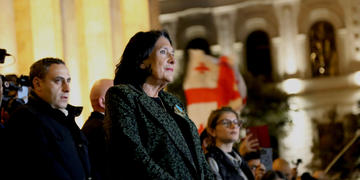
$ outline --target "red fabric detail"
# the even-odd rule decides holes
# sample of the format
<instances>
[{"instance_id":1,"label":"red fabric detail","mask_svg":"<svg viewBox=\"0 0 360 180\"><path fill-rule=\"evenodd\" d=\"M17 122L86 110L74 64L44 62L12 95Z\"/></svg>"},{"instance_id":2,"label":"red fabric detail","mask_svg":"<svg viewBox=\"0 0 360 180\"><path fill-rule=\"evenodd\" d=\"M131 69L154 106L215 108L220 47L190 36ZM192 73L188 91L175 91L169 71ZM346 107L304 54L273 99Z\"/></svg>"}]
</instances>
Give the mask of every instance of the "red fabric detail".
<instances>
[{"instance_id":1,"label":"red fabric detail","mask_svg":"<svg viewBox=\"0 0 360 180\"><path fill-rule=\"evenodd\" d=\"M195 88L191 89L185 90L185 94L187 99L187 103L188 105L196 103L218 101L219 96L218 96L216 88Z\"/></svg>"},{"instance_id":2,"label":"red fabric detail","mask_svg":"<svg viewBox=\"0 0 360 180\"><path fill-rule=\"evenodd\" d=\"M220 67L218 82L217 86L219 95L222 97L218 103L218 107L220 107L228 105L231 100L235 99L240 98L240 94L238 90L233 88L236 87L236 81L235 76L233 70L229 65L227 62L228 61L226 57L224 56L220 58L219 68Z\"/></svg>"},{"instance_id":3,"label":"red fabric detail","mask_svg":"<svg viewBox=\"0 0 360 180\"><path fill-rule=\"evenodd\" d=\"M217 107L219 108L223 106L227 106L230 101L241 97L241 96L238 90L234 88L237 82L232 68L231 68L227 62L227 57L224 56L219 59L220 60L219 65L219 75L217 84L217 88L194 88L185 90L185 93L187 101L187 105L196 103L209 102L217 102ZM196 69L203 73L203 69L207 68L204 63L200 63L202 64L196 68Z\"/></svg>"},{"instance_id":4,"label":"red fabric detail","mask_svg":"<svg viewBox=\"0 0 360 180\"><path fill-rule=\"evenodd\" d=\"M199 66L195 67L195 70L199 71L201 74L205 73L205 71L209 71L210 70L202 61L201 63L200 61Z\"/></svg>"},{"instance_id":5,"label":"red fabric detail","mask_svg":"<svg viewBox=\"0 0 360 180\"><path fill-rule=\"evenodd\" d=\"M200 135L204 129L205 129L203 124L201 123L198 129L198 134Z\"/></svg>"}]
</instances>

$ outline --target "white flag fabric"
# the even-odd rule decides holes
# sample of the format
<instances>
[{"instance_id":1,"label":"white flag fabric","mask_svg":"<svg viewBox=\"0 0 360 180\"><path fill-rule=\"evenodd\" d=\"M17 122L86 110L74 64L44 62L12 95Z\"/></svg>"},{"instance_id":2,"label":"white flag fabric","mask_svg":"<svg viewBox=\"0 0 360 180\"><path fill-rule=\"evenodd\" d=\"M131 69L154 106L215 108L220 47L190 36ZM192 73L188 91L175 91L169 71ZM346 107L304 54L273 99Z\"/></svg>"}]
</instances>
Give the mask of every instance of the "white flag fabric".
<instances>
[{"instance_id":1,"label":"white flag fabric","mask_svg":"<svg viewBox=\"0 0 360 180\"><path fill-rule=\"evenodd\" d=\"M189 62L186 76L183 83L186 98L187 100L187 109L189 116L194 122L196 124L200 131L205 127L208 117L212 111L223 106L229 106L238 111L242 108L246 100L246 87L244 81L239 72L230 66L228 57L224 56L217 58L207 55L201 50L189 50Z\"/></svg>"}]
</instances>

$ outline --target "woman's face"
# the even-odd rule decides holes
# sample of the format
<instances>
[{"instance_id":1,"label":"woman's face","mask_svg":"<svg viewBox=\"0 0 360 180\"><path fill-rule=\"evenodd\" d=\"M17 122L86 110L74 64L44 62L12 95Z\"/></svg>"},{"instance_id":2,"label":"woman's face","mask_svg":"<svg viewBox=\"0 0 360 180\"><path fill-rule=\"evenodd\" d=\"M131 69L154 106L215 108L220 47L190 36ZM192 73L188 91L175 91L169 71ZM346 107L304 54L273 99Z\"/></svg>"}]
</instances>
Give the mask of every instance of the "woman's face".
<instances>
[{"instance_id":1,"label":"woman's face","mask_svg":"<svg viewBox=\"0 0 360 180\"><path fill-rule=\"evenodd\" d=\"M144 60L140 67L142 69L150 68L151 70L151 75L146 79L146 83L156 84L159 83L168 83L172 81L173 79L176 61L174 57L174 50L170 43L168 39L162 36L157 40L157 41L153 50L150 55L148 59Z\"/></svg>"},{"instance_id":2,"label":"woman's face","mask_svg":"<svg viewBox=\"0 0 360 180\"><path fill-rule=\"evenodd\" d=\"M241 124L239 124L239 120L237 119L236 115L232 112L226 112L222 114L217 121L217 125L216 125L215 129L212 130L211 135L216 139L217 143L218 141L224 143L233 143L238 140L239 136L239 131ZM234 123L234 122L238 122L238 123Z\"/></svg>"}]
</instances>

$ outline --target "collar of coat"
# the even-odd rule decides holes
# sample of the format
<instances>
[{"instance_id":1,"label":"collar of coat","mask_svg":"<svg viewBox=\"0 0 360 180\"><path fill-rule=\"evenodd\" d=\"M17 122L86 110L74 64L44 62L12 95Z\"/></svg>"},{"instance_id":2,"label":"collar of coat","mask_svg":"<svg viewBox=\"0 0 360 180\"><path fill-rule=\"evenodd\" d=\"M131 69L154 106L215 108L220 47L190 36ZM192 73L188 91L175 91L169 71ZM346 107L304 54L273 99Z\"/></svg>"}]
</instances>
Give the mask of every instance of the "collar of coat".
<instances>
[{"instance_id":1,"label":"collar of coat","mask_svg":"<svg viewBox=\"0 0 360 180\"><path fill-rule=\"evenodd\" d=\"M57 109L52 108L51 105L42 99L33 91L31 91L29 96L29 100L28 104L36 107L43 112L47 112L47 114L52 114L56 116L59 116L63 118L65 117L65 114L59 110ZM66 109L68 112L68 117L76 117L80 115L83 109L83 107L79 106L73 106L69 104L68 104L66 108Z\"/></svg>"},{"instance_id":2,"label":"collar of coat","mask_svg":"<svg viewBox=\"0 0 360 180\"><path fill-rule=\"evenodd\" d=\"M180 101L178 100L173 96L168 93L161 90L159 93L159 97L166 107L166 110L176 114L181 117L187 120L190 120L186 113L186 112ZM141 87L130 84L129 83L129 87L134 90L140 94L140 99L144 101L141 102L147 102L151 104L153 103L148 102L151 98L143 91ZM158 107L156 106L151 106L154 107Z\"/></svg>"}]
</instances>

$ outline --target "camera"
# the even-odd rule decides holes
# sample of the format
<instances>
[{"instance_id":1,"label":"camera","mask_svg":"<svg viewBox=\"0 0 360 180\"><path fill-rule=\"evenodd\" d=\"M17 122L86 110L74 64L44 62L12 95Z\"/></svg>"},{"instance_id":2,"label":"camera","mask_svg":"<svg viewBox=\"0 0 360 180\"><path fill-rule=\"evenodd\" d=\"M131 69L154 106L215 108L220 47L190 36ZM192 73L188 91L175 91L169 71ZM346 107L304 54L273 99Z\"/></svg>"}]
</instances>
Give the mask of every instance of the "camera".
<instances>
[{"instance_id":1,"label":"camera","mask_svg":"<svg viewBox=\"0 0 360 180\"><path fill-rule=\"evenodd\" d=\"M21 75L19 78L17 75L13 74L8 74L10 75L4 75L6 76L1 75L2 81L3 92L2 96L1 109L3 113L3 117L1 117L3 125L5 125L5 124L9 118L10 114L19 106L26 103L27 101L30 84L29 76Z\"/></svg>"},{"instance_id":2,"label":"camera","mask_svg":"<svg viewBox=\"0 0 360 180\"><path fill-rule=\"evenodd\" d=\"M3 64L5 60L5 56L9 56L11 55L7 53L6 49L0 49L0 64Z\"/></svg>"}]
</instances>

